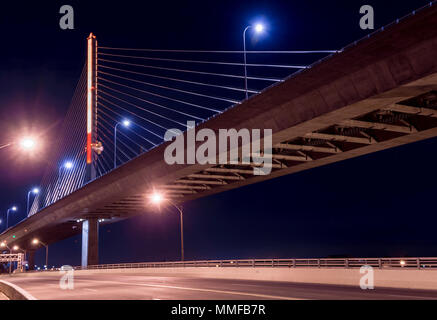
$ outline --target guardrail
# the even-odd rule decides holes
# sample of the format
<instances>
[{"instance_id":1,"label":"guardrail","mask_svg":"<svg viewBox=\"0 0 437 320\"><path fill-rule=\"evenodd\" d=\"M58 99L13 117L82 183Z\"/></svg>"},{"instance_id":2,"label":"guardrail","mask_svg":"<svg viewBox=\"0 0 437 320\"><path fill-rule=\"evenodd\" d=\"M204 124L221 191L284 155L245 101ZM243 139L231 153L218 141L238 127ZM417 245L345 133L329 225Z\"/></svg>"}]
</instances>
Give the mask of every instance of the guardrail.
<instances>
[{"instance_id":1,"label":"guardrail","mask_svg":"<svg viewBox=\"0 0 437 320\"><path fill-rule=\"evenodd\" d=\"M385 268L408 269L422 269L437 268L437 257L421 257L419 258L342 258L310 259L256 259L234 260L212 260L190 261L158 262L129 263L113 264L107 264L93 265L85 267L74 267L75 270L88 269L116 269L149 268L174 268L197 267L215 267L219 268L228 267L246 267L269 268L300 268L304 267L319 268L359 268L366 265L381 269Z\"/></svg>"}]
</instances>

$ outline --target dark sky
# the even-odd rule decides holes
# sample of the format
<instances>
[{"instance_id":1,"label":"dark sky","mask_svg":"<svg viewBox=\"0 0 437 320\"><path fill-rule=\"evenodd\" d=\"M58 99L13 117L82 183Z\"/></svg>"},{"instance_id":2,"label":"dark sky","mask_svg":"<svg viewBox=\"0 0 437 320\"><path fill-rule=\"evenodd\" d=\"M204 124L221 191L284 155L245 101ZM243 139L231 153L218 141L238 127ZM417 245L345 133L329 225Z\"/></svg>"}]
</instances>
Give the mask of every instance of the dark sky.
<instances>
[{"instance_id":1,"label":"dark sky","mask_svg":"<svg viewBox=\"0 0 437 320\"><path fill-rule=\"evenodd\" d=\"M381 27L423 5L428 1L302 1L123 1L27 1L1 5L0 14L1 45L0 58L0 143L7 143L25 131L42 134L47 146L55 140L57 130L67 110L85 58L86 38L91 31L96 34L100 44L105 46L139 48L241 50L242 29L255 18L262 17L268 21L270 35L249 49L274 50L338 49L369 33L359 28L359 8L366 3L372 5L375 11L375 28ZM437 221L433 206L437 173L435 169L437 139L421 142L298 173L190 202L185 204L185 235L186 259L302 257L322 257L330 255L371 256L437 256L437 240L434 229ZM115 262L177 260L179 256L179 221L176 212L167 211L153 215L142 215L123 222L102 227L100 231L100 263ZM14 203L21 209L11 217L11 224L25 218L26 193L33 185L38 185L48 160L45 153L27 158L11 149L0 150L0 206L2 215ZM80 264L80 237L53 244L50 249L50 264ZM59 8L64 4L71 4L75 11L75 30L64 31L59 28ZM41 264L44 256L40 249L36 263Z\"/></svg>"}]
</instances>

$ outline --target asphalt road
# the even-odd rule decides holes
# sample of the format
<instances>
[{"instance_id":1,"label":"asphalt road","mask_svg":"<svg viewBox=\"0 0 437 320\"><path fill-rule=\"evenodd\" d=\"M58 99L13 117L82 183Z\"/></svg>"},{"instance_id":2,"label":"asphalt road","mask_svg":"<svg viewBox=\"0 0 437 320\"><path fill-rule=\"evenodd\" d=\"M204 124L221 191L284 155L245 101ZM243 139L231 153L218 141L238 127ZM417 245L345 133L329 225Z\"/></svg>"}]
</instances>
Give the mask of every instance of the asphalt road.
<instances>
[{"instance_id":1,"label":"asphalt road","mask_svg":"<svg viewBox=\"0 0 437 320\"><path fill-rule=\"evenodd\" d=\"M399 289L386 289L362 290L358 287L278 282L243 280L234 280L176 277L155 276L136 274L112 274L74 275L74 290L64 290L60 288L59 283L61 276L40 274L33 276L2 276L0 279L8 281L20 287L38 299L57 300L84 299L82 300L107 299L136 300L140 299L155 300L257 300L273 299L277 300L314 299L327 299L331 300L358 299L437 299L437 291L430 291Z\"/></svg>"}]
</instances>

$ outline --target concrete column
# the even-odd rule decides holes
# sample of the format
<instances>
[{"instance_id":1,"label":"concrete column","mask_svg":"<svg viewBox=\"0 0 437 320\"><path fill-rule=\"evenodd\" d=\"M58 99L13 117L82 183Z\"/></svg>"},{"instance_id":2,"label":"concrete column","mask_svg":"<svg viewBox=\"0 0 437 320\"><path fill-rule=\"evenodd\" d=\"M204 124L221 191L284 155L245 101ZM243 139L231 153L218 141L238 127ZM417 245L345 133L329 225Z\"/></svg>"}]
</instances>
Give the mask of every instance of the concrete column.
<instances>
[{"instance_id":1,"label":"concrete column","mask_svg":"<svg viewBox=\"0 0 437 320\"><path fill-rule=\"evenodd\" d=\"M27 258L28 260L29 270L34 270L35 262L35 250L30 250L32 251L27 251Z\"/></svg>"},{"instance_id":2,"label":"concrete column","mask_svg":"<svg viewBox=\"0 0 437 320\"><path fill-rule=\"evenodd\" d=\"M90 218L83 221L82 226L82 255L81 264L83 268L89 265L94 265L99 263L98 250L99 229L99 225L98 218Z\"/></svg>"}]
</instances>

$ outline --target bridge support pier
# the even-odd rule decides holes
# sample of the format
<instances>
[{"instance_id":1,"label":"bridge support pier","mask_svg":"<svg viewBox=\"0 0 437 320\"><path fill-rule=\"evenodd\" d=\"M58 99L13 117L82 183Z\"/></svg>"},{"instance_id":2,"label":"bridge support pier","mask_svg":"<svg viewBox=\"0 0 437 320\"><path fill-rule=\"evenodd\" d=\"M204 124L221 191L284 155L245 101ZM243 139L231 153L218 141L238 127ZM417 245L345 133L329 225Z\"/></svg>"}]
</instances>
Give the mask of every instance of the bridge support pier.
<instances>
[{"instance_id":1,"label":"bridge support pier","mask_svg":"<svg viewBox=\"0 0 437 320\"><path fill-rule=\"evenodd\" d=\"M99 229L99 225L98 218L89 218L83 221L82 226L82 255L81 264L83 268L89 265L95 265L99 263L98 251Z\"/></svg>"}]
</instances>

